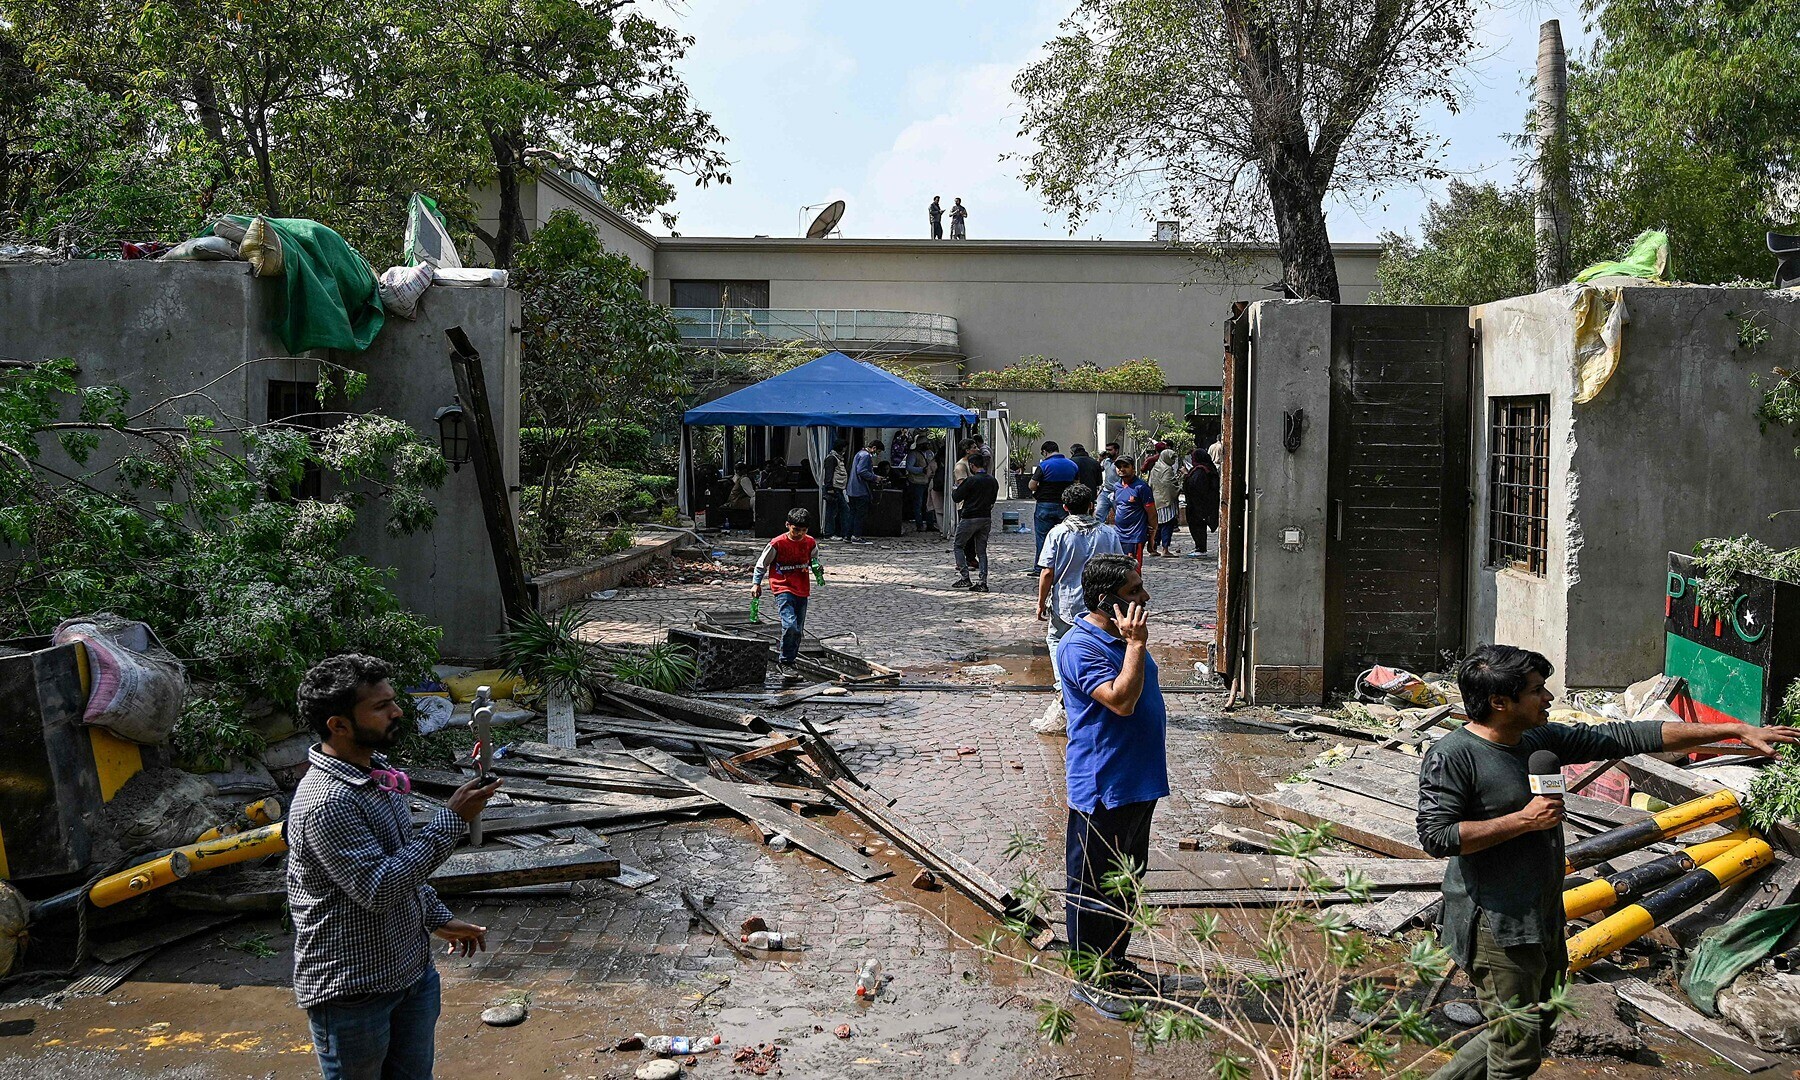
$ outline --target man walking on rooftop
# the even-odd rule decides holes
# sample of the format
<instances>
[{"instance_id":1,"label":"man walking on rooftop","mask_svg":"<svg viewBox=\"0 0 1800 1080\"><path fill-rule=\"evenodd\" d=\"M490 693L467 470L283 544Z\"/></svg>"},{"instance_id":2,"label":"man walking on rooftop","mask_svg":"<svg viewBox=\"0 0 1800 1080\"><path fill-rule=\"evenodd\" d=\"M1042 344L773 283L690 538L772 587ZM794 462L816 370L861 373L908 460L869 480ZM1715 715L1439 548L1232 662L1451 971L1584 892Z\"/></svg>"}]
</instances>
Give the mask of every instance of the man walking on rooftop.
<instances>
[{"instance_id":1,"label":"man walking on rooftop","mask_svg":"<svg viewBox=\"0 0 1800 1080\"><path fill-rule=\"evenodd\" d=\"M928 207L928 216L930 232L930 238L934 240L940 240L944 239L942 220L944 212L940 202L941 196L934 196Z\"/></svg>"},{"instance_id":2,"label":"man walking on rooftop","mask_svg":"<svg viewBox=\"0 0 1800 1080\"><path fill-rule=\"evenodd\" d=\"M951 229L951 239L956 240L966 240L966 219L969 213L958 196L949 212L952 224Z\"/></svg>"}]
</instances>

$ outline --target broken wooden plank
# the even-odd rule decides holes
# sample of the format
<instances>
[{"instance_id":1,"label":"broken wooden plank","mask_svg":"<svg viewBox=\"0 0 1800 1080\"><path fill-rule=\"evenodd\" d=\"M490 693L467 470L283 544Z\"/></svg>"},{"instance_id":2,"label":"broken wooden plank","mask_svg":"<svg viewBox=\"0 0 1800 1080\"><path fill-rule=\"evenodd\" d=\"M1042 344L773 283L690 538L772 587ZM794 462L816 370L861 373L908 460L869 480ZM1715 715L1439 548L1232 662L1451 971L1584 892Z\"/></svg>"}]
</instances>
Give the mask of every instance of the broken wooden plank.
<instances>
[{"instance_id":1,"label":"broken wooden plank","mask_svg":"<svg viewBox=\"0 0 1800 1080\"><path fill-rule=\"evenodd\" d=\"M698 921L706 926L729 946L738 956L751 960L759 959L753 952L742 945L737 936L719 924L705 909L704 905L686 889L681 889L680 894L684 904Z\"/></svg>"},{"instance_id":2,"label":"broken wooden plank","mask_svg":"<svg viewBox=\"0 0 1800 1080\"><path fill-rule=\"evenodd\" d=\"M1379 743L1377 747L1386 748L1414 740L1425 731L1446 720L1456 713L1457 709L1452 703L1431 708L1421 716L1402 724L1395 735Z\"/></svg>"},{"instance_id":3,"label":"broken wooden plank","mask_svg":"<svg viewBox=\"0 0 1800 1080\"><path fill-rule=\"evenodd\" d=\"M660 876L641 868L621 863L617 877L609 879L612 883L629 889L636 890L660 880Z\"/></svg>"},{"instance_id":4,"label":"broken wooden plank","mask_svg":"<svg viewBox=\"0 0 1800 1080\"><path fill-rule=\"evenodd\" d=\"M737 754L726 760L737 767L747 763L792 750L797 750L802 746L799 736L789 736L757 749Z\"/></svg>"},{"instance_id":5,"label":"broken wooden plank","mask_svg":"<svg viewBox=\"0 0 1800 1080\"><path fill-rule=\"evenodd\" d=\"M771 729L762 717L710 701L670 694L621 682L615 682L602 691L600 696L605 699L630 705L636 711L646 711L662 719L682 722L692 726L746 733L766 733Z\"/></svg>"},{"instance_id":6,"label":"broken wooden plank","mask_svg":"<svg viewBox=\"0 0 1800 1080\"><path fill-rule=\"evenodd\" d=\"M1442 897L1440 892L1407 891L1394 893L1376 902L1362 905L1347 918L1351 926L1384 936L1392 936L1410 927L1434 923L1437 917L1436 912L1441 909Z\"/></svg>"},{"instance_id":7,"label":"broken wooden plank","mask_svg":"<svg viewBox=\"0 0 1800 1080\"><path fill-rule=\"evenodd\" d=\"M1333 791L1330 796L1304 789L1309 785L1294 785L1275 794L1248 796L1252 805L1262 813L1308 827L1329 823L1334 837L1357 846L1398 858L1415 859L1430 858L1418 844L1416 829L1389 817L1387 804L1364 797L1352 805L1348 793ZM1379 813L1370 813L1369 804L1381 809Z\"/></svg>"},{"instance_id":8,"label":"broken wooden plank","mask_svg":"<svg viewBox=\"0 0 1800 1080\"><path fill-rule=\"evenodd\" d=\"M1159 880L1185 880L1184 888L1265 888L1283 890L1303 887L1311 874L1341 884L1349 874L1356 874L1372 888L1422 887L1438 888L1442 885L1446 863L1438 861L1325 855L1307 859L1276 855L1245 854L1232 852L1176 852L1154 851L1148 874L1159 875Z\"/></svg>"},{"instance_id":9,"label":"broken wooden plank","mask_svg":"<svg viewBox=\"0 0 1800 1080\"><path fill-rule=\"evenodd\" d=\"M485 832L493 835L512 834L543 831L561 826L578 825L588 826L658 816L682 810L699 809L712 805L712 800L701 796L689 796L680 798L636 800L632 805L598 805L542 812L510 812L484 816Z\"/></svg>"},{"instance_id":10,"label":"broken wooden plank","mask_svg":"<svg viewBox=\"0 0 1800 1080\"><path fill-rule=\"evenodd\" d=\"M1683 1035L1744 1072L1750 1073L1787 1064L1787 1059L1765 1052L1739 1037L1721 1024L1704 1016L1694 1009L1641 979L1627 976L1611 965L1596 964L1588 969L1588 974L1611 986L1623 1001L1658 1023Z\"/></svg>"},{"instance_id":11,"label":"broken wooden plank","mask_svg":"<svg viewBox=\"0 0 1800 1080\"><path fill-rule=\"evenodd\" d=\"M911 858L932 871L997 918L1004 920L1026 915L1014 894L997 880L962 857L916 836L890 811L891 801L871 789L859 787L845 780L829 780L828 788L851 812L871 828L885 836Z\"/></svg>"},{"instance_id":12,"label":"broken wooden plank","mask_svg":"<svg viewBox=\"0 0 1800 1080\"><path fill-rule=\"evenodd\" d=\"M430 878L430 883L441 895L452 895L525 885L613 876L618 873L618 860L605 851L577 845L555 847L552 851L489 850L467 851L452 855Z\"/></svg>"},{"instance_id":13,"label":"broken wooden plank","mask_svg":"<svg viewBox=\"0 0 1800 1080\"><path fill-rule=\"evenodd\" d=\"M662 773L678 780L769 832L785 835L795 845L865 881L888 877L891 872L873 864L837 835L796 814L743 793L740 785L714 779L704 769L682 762L668 754L652 748L641 748L630 753Z\"/></svg>"},{"instance_id":14,"label":"broken wooden plank","mask_svg":"<svg viewBox=\"0 0 1800 1080\"><path fill-rule=\"evenodd\" d=\"M1222 823L1216 823L1208 829L1209 834L1225 840L1230 843L1266 852L1274 852L1281 839L1275 835L1259 830Z\"/></svg>"}]
</instances>

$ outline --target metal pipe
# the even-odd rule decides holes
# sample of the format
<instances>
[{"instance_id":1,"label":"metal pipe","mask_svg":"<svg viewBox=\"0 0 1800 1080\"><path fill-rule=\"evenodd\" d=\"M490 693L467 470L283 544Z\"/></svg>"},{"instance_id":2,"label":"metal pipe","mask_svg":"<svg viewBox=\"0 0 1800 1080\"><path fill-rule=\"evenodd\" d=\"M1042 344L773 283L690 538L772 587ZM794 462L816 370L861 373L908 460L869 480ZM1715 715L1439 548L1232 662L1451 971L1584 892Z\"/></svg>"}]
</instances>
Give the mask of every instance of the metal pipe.
<instances>
[{"instance_id":1,"label":"metal pipe","mask_svg":"<svg viewBox=\"0 0 1800 1080\"><path fill-rule=\"evenodd\" d=\"M1621 854L1737 816L1741 810L1735 794L1731 790L1723 790L1661 811L1648 819L1609 830L1571 845L1565 850L1566 872L1570 873L1605 862Z\"/></svg>"},{"instance_id":2,"label":"metal pipe","mask_svg":"<svg viewBox=\"0 0 1800 1080\"><path fill-rule=\"evenodd\" d=\"M1701 843L1614 874L1564 890L1565 919L1571 920L1616 906L1621 902L1642 894L1651 887L1690 871L1726 853L1736 845L1753 837L1749 830L1739 830L1720 839Z\"/></svg>"},{"instance_id":3,"label":"metal pipe","mask_svg":"<svg viewBox=\"0 0 1800 1080\"><path fill-rule=\"evenodd\" d=\"M193 868L202 871L282 853L287 850L284 834L284 822L277 823L208 841L200 842L175 849L172 853L183 855L191 861Z\"/></svg>"},{"instance_id":4,"label":"metal pipe","mask_svg":"<svg viewBox=\"0 0 1800 1080\"><path fill-rule=\"evenodd\" d=\"M1578 971L1645 935L1657 926L1718 893L1737 879L1770 863L1773 859L1773 851L1767 842L1755 838L1739 843L1726 853L1712 860L1568 939L1569 971Z\"/></svg>"},{"instance_id":5,"label":"metal pipe","mask_svg":"<svg viewBox=\"0 0 1800 1080\"><path fill-rule=\"evenodd\" d=\"M172 883L188 876L192 867L187 857L180 851L175 851L101 879L87 891L87 898L96 907L104 908Z\"/></svg>"}]
</instances>

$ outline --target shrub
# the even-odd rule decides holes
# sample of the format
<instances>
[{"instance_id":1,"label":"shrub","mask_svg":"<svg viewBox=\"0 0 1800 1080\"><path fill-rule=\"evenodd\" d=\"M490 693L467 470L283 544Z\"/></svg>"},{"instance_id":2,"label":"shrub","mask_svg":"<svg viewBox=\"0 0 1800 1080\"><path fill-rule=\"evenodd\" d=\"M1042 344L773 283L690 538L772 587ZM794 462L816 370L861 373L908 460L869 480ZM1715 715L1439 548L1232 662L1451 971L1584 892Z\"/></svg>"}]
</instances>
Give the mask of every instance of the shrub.
<instances>
[{"instance_id":1,"label":"shrub","mask_svg":"<svg viewBox=\"0 0 1800 1080\"><path fill-rule=\"evenodd\" d=\"M1026 356L1018 363L996 371L973 372L966 378L964 386L971 389L1022 390L1071 390L1097 392L1154 393L1166 389L1166 379L1158 361L1148 358L1129 360L1105 369L1090 361L1083 361L1067 372L1059 361L1041 356Z\"/></svg>"}]
</instances>

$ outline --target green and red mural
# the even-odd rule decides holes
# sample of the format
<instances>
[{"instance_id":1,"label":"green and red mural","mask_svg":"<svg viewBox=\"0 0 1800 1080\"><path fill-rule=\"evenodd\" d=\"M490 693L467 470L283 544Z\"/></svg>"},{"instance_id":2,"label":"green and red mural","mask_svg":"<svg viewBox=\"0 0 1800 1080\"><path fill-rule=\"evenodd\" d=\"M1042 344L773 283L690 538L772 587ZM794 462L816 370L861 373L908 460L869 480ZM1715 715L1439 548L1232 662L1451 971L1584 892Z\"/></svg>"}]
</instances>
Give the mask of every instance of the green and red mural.
<instances>
[{"instance_id":1,"label":"green and red mural","mask_svg":"<svg viewBox=\"0 0 1800 1080\"><path fill-rule=\"evenodd\" d=\"M1800 587L1748 575L1739 575L1738 590L1727 617L1709 618L1699 608L1692 558L1670 552L1665 601L1665 674L1685 678L1688 691L1670 704L1688 721L1717 722L1739 721L1759 725L1773 722L1781 702L1781 695L1800 667ZM1785 631L1777 625L1777 610L1787 618Z\"/></svg>"}]
</instances>

